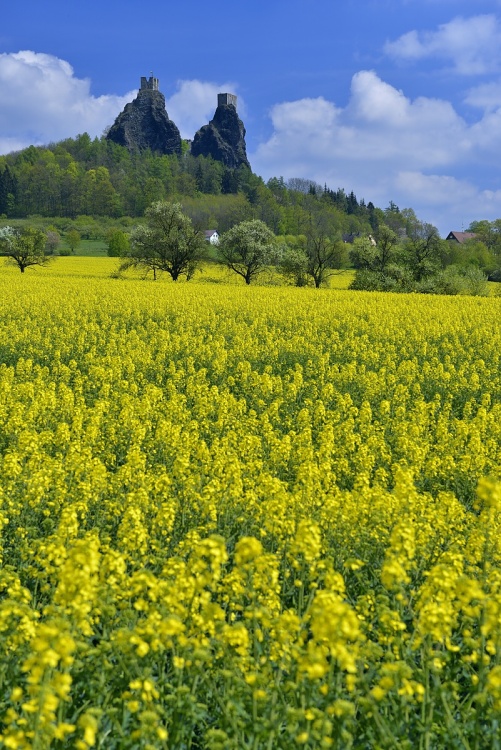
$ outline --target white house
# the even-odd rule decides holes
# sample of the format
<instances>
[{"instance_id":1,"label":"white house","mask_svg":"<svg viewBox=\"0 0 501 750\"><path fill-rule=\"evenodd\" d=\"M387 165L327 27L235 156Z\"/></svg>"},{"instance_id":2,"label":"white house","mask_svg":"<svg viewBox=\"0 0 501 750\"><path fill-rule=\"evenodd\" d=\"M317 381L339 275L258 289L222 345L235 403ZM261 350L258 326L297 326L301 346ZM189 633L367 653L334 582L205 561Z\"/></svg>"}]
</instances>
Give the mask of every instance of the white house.
<instances>
[{"instance_id":1,"label":"white house","mask_svg":"<svg viewBox=\"0 0 501 750\"><path fill-rule=\"evenodd\" d=\"M204 230L204 237L206 241L210 242L211 245L217 245L219 242L219 235L217 231L215 230Z\"/></svg>"}]
</instances>

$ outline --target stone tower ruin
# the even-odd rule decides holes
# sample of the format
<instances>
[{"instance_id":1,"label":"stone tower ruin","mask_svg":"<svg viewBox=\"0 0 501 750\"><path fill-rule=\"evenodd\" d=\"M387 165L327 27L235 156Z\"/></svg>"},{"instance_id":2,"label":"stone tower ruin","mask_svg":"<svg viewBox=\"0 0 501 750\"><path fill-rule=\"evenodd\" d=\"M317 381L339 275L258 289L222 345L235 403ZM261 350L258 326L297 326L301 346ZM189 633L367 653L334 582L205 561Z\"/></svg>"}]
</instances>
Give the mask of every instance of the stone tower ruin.
<instances>
[{"instance_id":1,"label":"stone tower ruin","mask_svg":"<svg viewBox=\"0 0 501 750\"><path fill-rule=\"evenodd\" d=\"M140 89L135 99L127 104L117 118L107 134L107 139L127 148L131 151L140 151L148 149L156 153L181 155L181 137L177 126L169 119L165 106L165 97L159 90L159 79L152 76L148 79L142 76Z\"/></svg>"},{"instance_id":2,"label":"stone tower ruin","mask_svg":"<svg viewBox=\"0 0 501 750\"><path fill-rule=\"evenodd\" d=\"M218 106L228 105L232 105L237 110L237 96L233 94L229 93L218 93Z\"/></svg>"},{"instance_id":3,"label":"stone tower ruin","mask_svg":"<svg viewBox=\"0 0 501 750\"><path fill-rule=\"evenodd\" d=\"M150 76L149 80L145 77L141 77L141 83L140 90L146 90L159 91L159 79L152 76Z\"/></svg>"},{"instance_id":4,"label":"stone tower ruin","mask_svg":"<svg viewBox=\"0 0 501 750\"><path fill-rule=\"evenodd\" d=\"M243 166L251 168L246 154L245 133L245 128L237 113L237 96L230 93L219 93L217 99L217 108L213 118L209 123L198 130L191 145L191 155L196 156L205 156L221 162L226 166L233 169Z\"/></svg>"}]
</instances>

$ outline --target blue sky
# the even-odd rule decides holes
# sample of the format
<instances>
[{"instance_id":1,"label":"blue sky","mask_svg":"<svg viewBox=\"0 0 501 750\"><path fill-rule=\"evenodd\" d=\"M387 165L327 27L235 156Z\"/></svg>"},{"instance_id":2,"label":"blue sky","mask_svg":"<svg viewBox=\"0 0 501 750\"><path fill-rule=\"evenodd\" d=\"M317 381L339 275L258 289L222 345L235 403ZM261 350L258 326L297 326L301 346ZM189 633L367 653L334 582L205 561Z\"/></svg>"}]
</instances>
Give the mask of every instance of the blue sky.
<instances>
[{"instance_id":1,"label":"blue sky","mask_svg":"<svg viewBox=\"0 0 501 750\"><path fill-rule=\"evenodd\" d=\"M57 140L84 132L99 136L136 92L140 77L153 71L167 100L167 111L187 139L213 116L218 91L233 91L239 96L239 111L247 130L247 150L253 170L265 179L274 176L309 178L335 189L342 187L383 208L392 200L402 208L412 206L420 218L436 225L444 236L451 229L460 230L473 220L501 218L501 0L297 0L255 0L249 3L199 0L106 3L93 0L76 3L69 0L26 0L3 8L0 32L0 153Z\"/></svg>"}]
</instances>

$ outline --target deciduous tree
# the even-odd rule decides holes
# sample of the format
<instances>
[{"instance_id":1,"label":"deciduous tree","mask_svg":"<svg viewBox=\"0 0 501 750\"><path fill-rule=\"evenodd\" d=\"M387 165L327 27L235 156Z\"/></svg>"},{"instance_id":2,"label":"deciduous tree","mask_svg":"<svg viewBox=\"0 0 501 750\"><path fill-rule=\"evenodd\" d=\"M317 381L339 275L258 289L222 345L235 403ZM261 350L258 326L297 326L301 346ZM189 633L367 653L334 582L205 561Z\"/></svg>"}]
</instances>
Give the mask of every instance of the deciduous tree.
<instances>
[{"instance_id":1,"label":"deciduous tree","mask_svg":"<svg viewBox=\"0 0 501 750\"><path fill-rule=\"evenodd\" d=\"M410 269L416 281L420 281L426 277L438 271L441 265L441 248L442 242L437 228L430 224L416 220L411 223L407 229L407 238L403 246L403 257L405 265Z\"/></svg>"},{"instance_id":2,"label":"deciduous tree","mask_svg":"<svg viewBox=\"0 0 501 750\"><path fill-rule=\"evenodd\" d=\"M389 264L393 263L396 257L396 249L398 241L397 233L384 224L379 227L375 241L371 236L356 238L353 244L353 248L350 252L350 260L356 268L384 274Z\"/></svg>"},{"instance_id":3,"label":"deciduous tree","mask_svg":"<svg viewBox=\"0 0 501 750\"><path fill-rule=\"evenodd\" d=\"M48 254L53 255L56 251L61 242L61 238L59 232L54 228L49 228L46 233L46 246Z\"/></svg>"},{"instance_id":4,"label":"deciduous tree","mask_svg":"<svg viewBox=\"0 0 501 750\"><path fill-rule=\"evenodd\" d=\"M122 257L126 256L130 249L129 235L119 229L113 228L107 232L107 243L108 247L107 254L111 257Z\"/></svg>"},{"instance_id":5,"label":"deciduous tree","mask_svg":"<svg viewBox=\"0 0 501 750\"><path fill-rule=\"evenodd\" d=\"M346 251L341 240L336 238L336 229L329 217L317 212L312 212L305 231L306 240L307 268L307 273L313 279L314 285L318 288L327 282L329 278L337 270L341 269L345 261Z\"/></svg>"},{"instance_id":6,"label":"deciduous tree","mask_svg":"<svg viewBox=\"0 0 501 750\"><path fill-rule=\"evenodd\" d=\"M70 249L72 253L76 250L81 241L81 236L79 232L74 229L70 229L72 230L68 231L65 237L66 242Z\"/></svg>"},{"instance_id":7,"label":"deciduous tree","mask_svg":"<svg viewBox=\"0 0 501 750\"><path fill-rule=\"evenodd\" d=\"M9 262L16 265L23 274L27 268L36 265L43 266L51 259L46 253L47 236L43 231L29 227L18 230L8 226L0 229L0 254L7 258Z\"/></svg>"},{"instance_id":8,"label":"deciduous tree","mask_svg":"<svg viewBox=\"0 0 501 750\"><path fill-rule=\"evenodd\" d=\"M218 250L221 261L230 269L239 275L249 284L268 266L275 261L276 249L273 232L260 220L243 221L236 225L223 235Z\"/></svg>"},{"instance_id":9,"label":"deciduous tree","mask_svg":"<svg viewBox=\"0 0 501 750\"><path fill-rule=\"evenodd\" d=\"M152 270L155 280L159 272L167 272L175 282L183 274L189 279L207 254L206 244L201 232L194 228L190 218L184 214L180 204L161 201L152 204L145 212L146 223L134 228L130 236L130 247L120 267L121 272L130 268L141 268L147 273Z\"/></svg>"},{"instance_id":10,"label":"deciduous tree","mask_svg":"<svg viewBox=\"0 0 501 750\"><path fill-rule=\"evenodd\" d=\"M281 257L279 261L280 271L287 280L294 285L300 287L307 286L310 280L308 277L308 256L305 249L306 243L306 237L300 235L297 237L292 236L286 237L286 245L282 249Z\"/></svg>"}]
</instances>

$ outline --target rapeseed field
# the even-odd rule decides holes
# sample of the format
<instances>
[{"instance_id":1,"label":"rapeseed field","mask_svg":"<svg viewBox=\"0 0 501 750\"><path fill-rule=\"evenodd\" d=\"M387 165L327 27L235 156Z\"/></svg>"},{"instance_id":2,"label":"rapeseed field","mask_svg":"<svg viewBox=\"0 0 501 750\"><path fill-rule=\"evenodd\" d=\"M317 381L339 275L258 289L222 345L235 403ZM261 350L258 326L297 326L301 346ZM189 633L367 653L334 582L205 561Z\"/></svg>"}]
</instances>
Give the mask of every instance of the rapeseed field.
<instances>
[{"instance_id":1,"label":"rapeseed field","mask_svg":"<svg viewBox=\"0 0 501 750\"><path fill-rule=\"evenodd\" d=\"M436 297L206 283L179 284L108 278L113 265L106 259L68 259L23 275L2 267L0 282L0 746L17 750L56 748L246 750L305 748L499 748L501 709L501 298Z\"/></svg>"}]
</instances>

